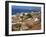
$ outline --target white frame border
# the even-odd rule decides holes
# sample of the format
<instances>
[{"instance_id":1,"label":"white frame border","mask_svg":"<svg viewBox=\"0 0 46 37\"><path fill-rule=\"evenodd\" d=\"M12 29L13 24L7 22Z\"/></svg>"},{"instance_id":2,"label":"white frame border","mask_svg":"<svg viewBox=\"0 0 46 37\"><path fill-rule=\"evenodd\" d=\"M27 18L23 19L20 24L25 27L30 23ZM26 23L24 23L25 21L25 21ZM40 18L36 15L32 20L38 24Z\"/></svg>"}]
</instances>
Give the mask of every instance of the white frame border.
<instances>
[{"instance_id":1,"label":"white frame border","mask_svg":"<svg viewBox=\"0 0 46 37\"><path fill-rule=\"evenodd\" d=\"M40 33L44 32L44 13L42 12L44 12L43 8L44 10L44 5L40 4L42 5L38 4L31 4L19 3L9 3L9 35L14 34L21 34L32 33ZM37 30L25 31L14 31L14 33L11 29L12 26L11 21L11 15L12 17L11 12L11 7L12 5L21 6L32 6L41 7L41 13L42 11L41 16L41 30Z\"/></svg>"}]
</instances>

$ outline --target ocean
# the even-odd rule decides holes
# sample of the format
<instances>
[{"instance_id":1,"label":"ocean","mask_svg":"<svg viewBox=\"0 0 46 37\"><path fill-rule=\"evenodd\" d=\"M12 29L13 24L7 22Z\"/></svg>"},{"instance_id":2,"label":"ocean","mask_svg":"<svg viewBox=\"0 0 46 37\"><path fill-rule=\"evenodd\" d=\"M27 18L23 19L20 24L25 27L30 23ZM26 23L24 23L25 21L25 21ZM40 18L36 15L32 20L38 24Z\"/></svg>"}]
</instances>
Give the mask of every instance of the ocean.
<instances>
[{"instance_id":1,"label":"ocean","mask_svg":"<svg viewBox=\"0 0 46 37\"><path fill-rule=\"evenodd\" d=\"M15 13L27 12L41 12L41 7L37 7L31 6L14 6L13 4L12 9L12 15L17 14Z\"/></svg>"}]
</instances>

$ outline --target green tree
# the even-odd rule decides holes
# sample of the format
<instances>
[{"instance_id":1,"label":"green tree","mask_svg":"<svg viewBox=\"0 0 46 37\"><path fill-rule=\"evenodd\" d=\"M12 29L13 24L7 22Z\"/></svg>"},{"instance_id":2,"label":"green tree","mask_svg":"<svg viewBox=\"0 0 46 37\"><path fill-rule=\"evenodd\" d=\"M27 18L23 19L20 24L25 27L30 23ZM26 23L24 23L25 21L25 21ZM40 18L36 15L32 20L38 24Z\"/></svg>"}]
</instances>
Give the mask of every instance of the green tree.
<instances>
[{"instance_id":1,"label":"green tree","mask_svg":"<svg viewBox=\"0 0 46 37\"><path fill-rule=\"evenodd\" d=\"M31 14L28 13L25 18L25 19L32 18L33 18Z\"/></svg>"}]
</instances>

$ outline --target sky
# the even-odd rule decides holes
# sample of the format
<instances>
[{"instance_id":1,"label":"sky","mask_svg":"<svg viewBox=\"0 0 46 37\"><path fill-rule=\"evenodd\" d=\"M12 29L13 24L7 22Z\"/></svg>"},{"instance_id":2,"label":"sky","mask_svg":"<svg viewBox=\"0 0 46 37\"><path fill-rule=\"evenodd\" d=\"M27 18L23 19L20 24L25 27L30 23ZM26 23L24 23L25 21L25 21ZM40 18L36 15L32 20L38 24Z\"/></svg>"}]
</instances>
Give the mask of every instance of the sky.
<instances>
[{"instance_id":1,"label":"sky","mask_svg":"<svg viewBox=\"0 0 46 37\"><path fill-rule=\"evenodd\" d=\"M12 8L12 15L17 14L15 13L27 12L37 12L41 11L41 7L31 6L17 6L13 5Z\"/></svg>"}]
</instances>

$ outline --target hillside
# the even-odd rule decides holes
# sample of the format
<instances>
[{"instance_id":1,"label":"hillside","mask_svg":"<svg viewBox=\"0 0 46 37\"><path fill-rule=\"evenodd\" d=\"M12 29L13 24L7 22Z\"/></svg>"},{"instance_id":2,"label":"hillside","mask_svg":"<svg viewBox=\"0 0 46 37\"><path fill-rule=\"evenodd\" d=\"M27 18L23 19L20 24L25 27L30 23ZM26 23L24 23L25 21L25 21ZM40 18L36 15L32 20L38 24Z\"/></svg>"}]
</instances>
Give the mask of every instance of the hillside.
<instances>
[{"instance_id":1,"label":"hillside","mask_svg":"<svg viewBox=\"0 0 46 37\"><path fill-rule=\"evenodd\" d=\"M40 30L41 28L41 16L40 12L34 12L28 13L30 12L27 12L23 13L18 13L14 16L12 16L12 31L17 31L30 30Z\"/></svg>"}]
</instances>

